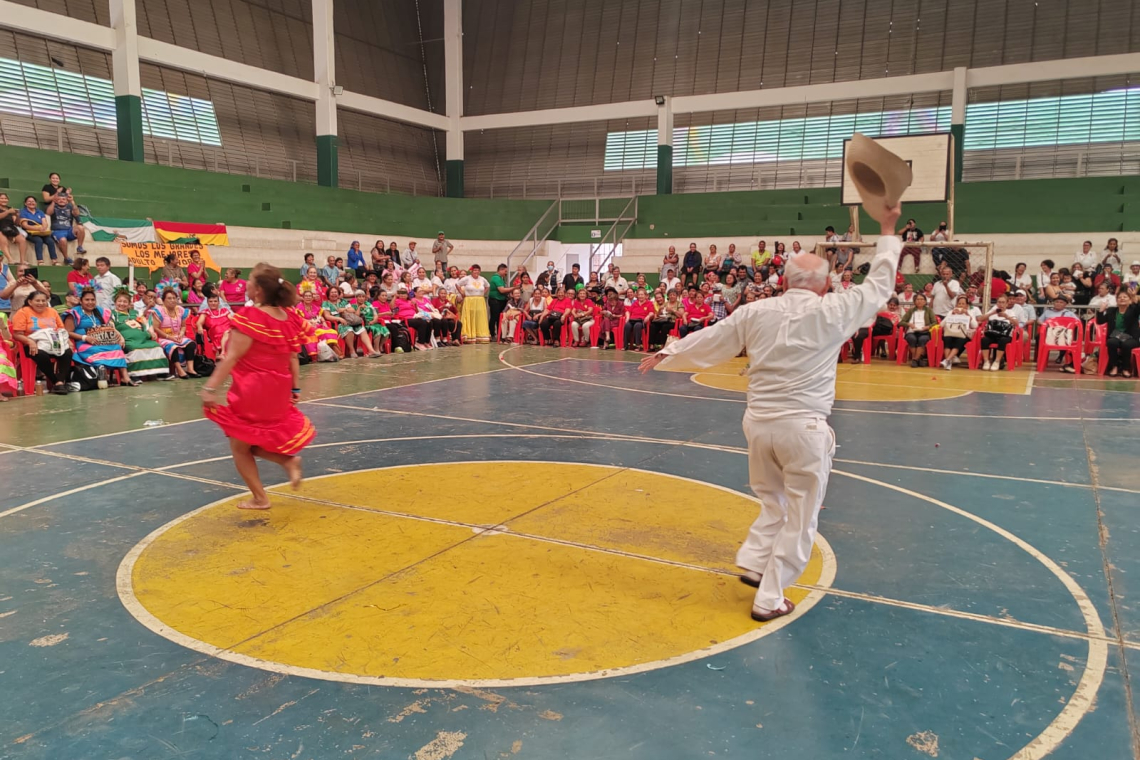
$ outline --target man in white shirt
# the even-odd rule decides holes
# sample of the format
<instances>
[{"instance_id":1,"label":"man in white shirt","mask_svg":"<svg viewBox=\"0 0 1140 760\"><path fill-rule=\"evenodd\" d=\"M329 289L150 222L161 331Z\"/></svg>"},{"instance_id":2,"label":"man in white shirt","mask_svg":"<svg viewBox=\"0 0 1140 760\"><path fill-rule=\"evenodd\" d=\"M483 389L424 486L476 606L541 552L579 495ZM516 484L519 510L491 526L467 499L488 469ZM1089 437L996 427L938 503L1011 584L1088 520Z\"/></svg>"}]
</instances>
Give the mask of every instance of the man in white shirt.
<instances>
[{"instance_id":1,"label":"man in white shirt","mask_svg":"<svg viewBox=\"0 0 1140 760\"><path fill-rule=\"evenodd\" d=\"M624 295L629 288L627 280L621 276L620 268L615 265L603 283L603 289L611 287L615 289L619 295Z\"/></svg>"},{"instance_id":2,"label":"man in white shirt","mask_svg":"<svg viewBox=\"0 0 1140 760\"><path fill-rule=\"evenodd\" d=\"M666 278L662 283L665 287L667 292L671 291L679 285L680 285L680 280L675 275L675 270L671 267L666 268Z\"/></svg>"},{"instance_id":3,"label":"man in white shirt","mask_svg":"<svg viewBox=\"0 0 1140 760\"><path fill-rule=\"evenodd\" d=\"M1093 245L1091 241L1086 240L1082 245L1082 250L1074 255L1074 264L1080 264L1085 271L1093 271L1100 262L1097 254L1093 249Z\"/></svg>"},{"instance_id":4,"label":"man in white shirt","mask_svg":"<svg viewBox=\"0 0 1140 760\"><path fill-rule=\"evenodd\" d=\"M1116 305L1116 296L1109 293L1110 286L1108 282L1102 281L1098 286L1096 295L1091 298L1089 302L1090 312L1091 316L1095 317L1095 313L1099 312Z\"/></svg>"},{"instance_id":5,"label":"man in white shirt","mask_svg":"<svg viewBox=\"0 0 1140 760\"><path fill-rule=\"evenodd\" d=\"M403 251L401 255L401 262L404 269L411 269L416 266L421 265L416 250L416 241L408 241L408 248Z\"/></svg>"},{"instance_id":6,"label":"man in white shirt","mask_svg":"<svg viewBox=\"0 0 1140 760\"><path fill-rule=\"evenodd\" d=\"M868 210L882 225L876 253L864 282L841 293L828 293L828 261L816 256L792 256L785 270L786 294L741 305L727 319L683 338L641 362L643 373L658 365L681 370L705 369L726 362L747 348L749 383L744 429L748 441L750 486L764 506L736 557L743 583L757 587L751 617L762 622L790 613L795 605L784 597L784 590L798 579L808 563L816 532L818 513L827 485L836 441L827 421L835 398L836 357L843 343L870 321L892 293L902 241L893 234L902 208L888 208L881 202Z\"/></svg>"},{"instance_id":7,"label":"man in white shirt","mask_svg":"<svg viewBox=\"0 0 1140 760\"><path fill-rule=\"evenodd\" d=\"M1130 266L1130 270L1123 275L1122 279L1122 283L1126 288L1131 287L1134 289L1140 285L1140 261L1133 261Z\"/></svg>"},{"instance_id":8,"label":"man in white shirt","mask_svg":"<svg viewBox=\"0 0 1140 760\"><path fill-rule=\"evenodd\" d=\"M944 265L940 270L940 280L933 285L932 311L936 315L943 318L953 309L957 296L962 293L961 284L952 278L952 270Z\"/></svg>"},{"instance_id":9,"label":"man in white shirt","mask_svg":"<svg viewBox=\"0 0 1140 760\"><path fill-rule=\"evenodd\" d=\"M96 306L105 309L113 309L115 292L123 285L121 278L110 271L110 260L106 257L98 257L95 262L97 272L92 278L96 285Z\"/></svg>"}]
</instances>

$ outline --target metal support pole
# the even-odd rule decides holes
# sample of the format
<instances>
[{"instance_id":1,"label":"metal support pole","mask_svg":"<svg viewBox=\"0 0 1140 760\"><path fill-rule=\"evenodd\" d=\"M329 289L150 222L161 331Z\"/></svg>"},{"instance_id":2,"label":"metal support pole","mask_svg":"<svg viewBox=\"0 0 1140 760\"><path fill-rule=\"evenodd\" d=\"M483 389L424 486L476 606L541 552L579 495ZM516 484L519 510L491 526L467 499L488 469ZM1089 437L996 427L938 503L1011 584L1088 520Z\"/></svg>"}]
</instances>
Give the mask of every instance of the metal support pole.
<instances>
[{"instance_id":1,"label":"metal support pole","mask_svg":"<svg viewBox=\"0 0 1140 760\"><path fill-rule=\"evenodd\" d=\"M57 125L57 148L58 152L63 152L63 146L64 142L63 137L63 125Z\"/></svg>"},{"instance_id":2,"label":"metal support pole","mask_svg":"<svg viewBox=\"0 0 1140 760\"><path fill-rule=\"evenodd\" d=\"M213 170L216 174L218 171L218 152L215 148L213 155Z\"/></svg>"},{"instance_id":3,"label":"metal support pole","mask_svg":"<svg viewBox=\"0 0 1140 760\"><path fill-rule=\"evenodd\" d=\"M360 170L357 170L356 174L357 176L357 187L358 191L362 191L362 174Z\"/></svg>"},{"instance_id":4,"label":"metal support pole","mask_svg":"<svg viewBox=\"0 0 1140 760\"><path fill-rule=\"evenodd\" d=\"M527 182L525 179L523 182L523 188L522 195L523 199L527 199Z\"/></svg>"},{"instance_id":5,"label":"metal support pole","mask_svg":"<svg viewBox=\"0 0 1140 760\"><path fill-rule=\"evenodd\" d=\"M291 160L292 170L292 180L295 184L297 181L297 160Z\"/></svg>"},{"instance_id":6,"label":"metal support pole","mask_svg":"<svg viewBox=\"0 0 1140 760\"><path fill-rule=\"evenodd\" d=\"M595 178L595 216L594 223L599 225L600 221L600 200L597 196L596 187L597 182Z\"/></svg>"},{"instance_id":7,"label":"metal support pole","mask_svg":"<svg viewBox=\"0 0 1140 760\"><path fill-rule=\"evenodd\" d=\"M259 156L254 156L254 176L260 179L260 161Z\"/></svg>"}]
</instances>

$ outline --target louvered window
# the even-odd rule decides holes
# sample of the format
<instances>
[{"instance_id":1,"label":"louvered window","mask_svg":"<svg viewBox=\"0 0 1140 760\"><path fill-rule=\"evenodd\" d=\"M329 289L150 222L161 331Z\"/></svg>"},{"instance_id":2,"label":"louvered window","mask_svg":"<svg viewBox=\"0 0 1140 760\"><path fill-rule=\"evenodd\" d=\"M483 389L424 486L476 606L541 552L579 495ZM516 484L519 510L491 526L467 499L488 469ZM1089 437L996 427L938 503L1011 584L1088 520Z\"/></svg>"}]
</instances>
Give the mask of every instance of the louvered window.
<instances>
[{"instance_id":1,"label":"louvered window","mask_svg":"<svg viewBox=\"0 0 1140 760\"><path fill-rule=\"evenodd\" d=\"M844 141L857 131L877 136L936 133L950 130L951 108L941 107L687 127L674 130L674 167L687 167L750 163L791 162L841 158ZM968 151L1140 141L1140 86L1087 94L970 104L967 109L964 151ZM656 130L608 133L604 167L607 171L656 168Z\"/></svg>"},{"instance_id":2,"label":"louvered window","mask_svg":"<svg viewBox=\"0 0 1140 760\"><path fill-rule=\"evenodd\" d=\"M0 112L113 130L117 124L113 83L109 80L0 57ZM213 145L222 145L214 106L211 102L155 90L143 89L143 134L164 138Z\"/></svg>"}]
</instances>

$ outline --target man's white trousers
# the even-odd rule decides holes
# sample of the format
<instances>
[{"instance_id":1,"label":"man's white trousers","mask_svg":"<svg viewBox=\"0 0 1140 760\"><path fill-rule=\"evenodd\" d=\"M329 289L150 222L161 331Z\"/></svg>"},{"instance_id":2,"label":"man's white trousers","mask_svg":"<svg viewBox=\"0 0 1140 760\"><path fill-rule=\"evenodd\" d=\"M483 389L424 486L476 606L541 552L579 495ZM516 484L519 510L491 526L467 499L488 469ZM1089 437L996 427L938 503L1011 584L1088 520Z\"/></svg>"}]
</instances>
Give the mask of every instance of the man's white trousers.
<instances>
[{"instance_id":1,"label":"man's white trousers","mask_svg":"<svg viewBox=\"0 0 1140 760\"><path fill-rule=\"evenodd\" d=\"M805 416L793 418L759 421L744 418L743 429L748 443L750 488L762 502L761 513L750 529L747 538L737 554L736 564L743 569L761 573L763 577L755 598L754 607L766 613L782 605L784 589L796 581L807 566L817 530L818 514L826 491L835 449L835 435L824 417Z\"/></svg>"}]
</instances>

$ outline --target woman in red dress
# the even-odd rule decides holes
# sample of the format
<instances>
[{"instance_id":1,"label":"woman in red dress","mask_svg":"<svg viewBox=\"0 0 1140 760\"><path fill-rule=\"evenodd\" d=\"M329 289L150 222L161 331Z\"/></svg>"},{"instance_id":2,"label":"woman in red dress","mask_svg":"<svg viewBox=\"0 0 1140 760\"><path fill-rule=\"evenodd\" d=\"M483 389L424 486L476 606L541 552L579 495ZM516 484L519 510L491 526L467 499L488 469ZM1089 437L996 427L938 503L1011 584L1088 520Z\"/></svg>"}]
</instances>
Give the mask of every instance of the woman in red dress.
<instances>
[{"instance_id":1,"label":"woman in red dress","mask_svg":"<svg viewBox=\"0 0 1140 760\"><path fill-rule=\"evenodd\" d=\"M248 295L255 303L233 315L226 353L201 391L206 416L218 424L229 439L235 467L251 492L253 498L237 506L243 509L268 509L271 503L259 477L256 461L258 457L277 463L285 470L294 489L299 488L302 478L300 450L314 439L316 433L311 423L294 405L300 396L298 355L304 345L313 341L310 325L295 308L296 292L292 284L284 281L276 267L260 263L251 274L248 284ZM227 395L228 406L217 405L216 391L232 372L233 380Z\"/></svg>"}]
</instances>

